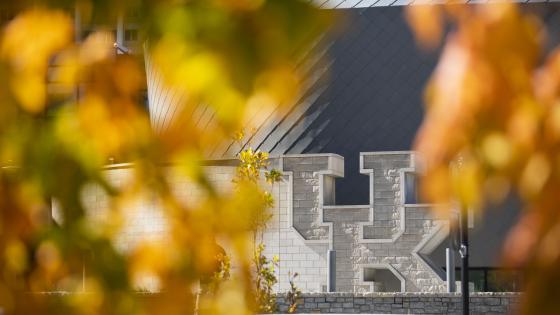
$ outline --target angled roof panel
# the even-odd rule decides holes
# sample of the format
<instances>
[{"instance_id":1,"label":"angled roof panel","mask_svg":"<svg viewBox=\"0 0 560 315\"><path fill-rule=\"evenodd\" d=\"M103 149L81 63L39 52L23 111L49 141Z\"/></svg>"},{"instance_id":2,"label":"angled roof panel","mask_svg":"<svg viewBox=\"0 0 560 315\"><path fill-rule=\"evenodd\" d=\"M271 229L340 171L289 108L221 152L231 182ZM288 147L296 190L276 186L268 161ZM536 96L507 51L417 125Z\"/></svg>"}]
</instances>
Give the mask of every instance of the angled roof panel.
<instances>
[{"instance_id":1,"label":"angled roof panel","mask_svg":"<svg viewBox=\"0 0 560 315\"><path fill-rule=\"evenodd\" d=\"M508 1L522 3L560 2L560 0L312 0L311 2L316 6L322 9L337 9L358 8L381 7L397 6L416 5L435 5L449 3L461 3L476 4Z\"/></svg>"},{"instance_id":2,"label":"angled roof panel","mask_svg":"<svg viewBox=\"0 0 560 315\"><path fill-rule=\"evenodd\" d=\"M438 52L427 54L418 49L411 32L403 17L403 6L396 6L349 9L348 7L390 3L385 0L341 0L338 5L345 8L346 16L342 28L324 35L301 60L297 70L304 76L301 94L297 101L283 109L268 108L256 114L253 120L254 131L249 130L242 146L257 148L277 154L296 153L335 153L346 157L345 179L337 180L337 201L346 204L367 203L368 194L367 179L358 173L358 152L389 150L409 150L423 117L422 97L424 88L436 64ZM146 60L151 119L155 128L163 128L172 121L176 108L172 107L184 96L175 91L163 91L161 87L161 77ZM560 10L552 4L538 5L523 5L529 9L538 9L550 25L559 25L560 19ZM241 148L237 143L225 143L210 150L208 158L234 158ZM193 117L200 120L200 128L212 123L213 116L202 104L193 109ZM549 30L550 38L560 38L560 28L556 26ZM332 1L326 1L322 4L334 5Z\"/></svg>"}]
</instances>

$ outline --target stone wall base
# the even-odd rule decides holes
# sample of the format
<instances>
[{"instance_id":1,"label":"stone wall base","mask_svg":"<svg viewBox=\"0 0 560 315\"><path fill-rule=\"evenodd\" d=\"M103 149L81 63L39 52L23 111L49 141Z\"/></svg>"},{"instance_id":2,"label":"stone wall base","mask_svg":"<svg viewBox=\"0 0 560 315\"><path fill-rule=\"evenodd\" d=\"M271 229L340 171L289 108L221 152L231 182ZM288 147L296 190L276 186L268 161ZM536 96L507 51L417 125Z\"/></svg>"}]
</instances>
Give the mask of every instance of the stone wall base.
<instances>
[{"instance_id":1,"label":"stone wall base","mask_svg":"<svg viewBox=\"0 0 560 315\"><path fill-rule=\"evenodd\" d=\"M306 293L301 296L296 313L369 313L392 314L461 314L461 295L456 293L368 293L364 294L354 293ZM520 293L472 293L470 297L470 314L513 314L517 308L520 298ZM284 295L278 294L278 313L287 313L288 306Z\"/></svg>"}]
</instances>

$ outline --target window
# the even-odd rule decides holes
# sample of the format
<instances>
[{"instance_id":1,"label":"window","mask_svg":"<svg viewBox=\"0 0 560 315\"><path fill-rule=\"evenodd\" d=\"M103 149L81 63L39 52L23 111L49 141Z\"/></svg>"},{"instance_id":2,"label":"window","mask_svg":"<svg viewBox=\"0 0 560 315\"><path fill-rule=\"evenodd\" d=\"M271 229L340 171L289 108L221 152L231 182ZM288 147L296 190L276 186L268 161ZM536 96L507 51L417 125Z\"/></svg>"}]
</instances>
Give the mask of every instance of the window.
<instances>
[{"instance_id":1,"label":"window","mask_svg":"<svg viewBox=\"0 0 560 315\"><path fill-rule=\"evenodd\" d=\"M379 268L364 268L363 272L364 282L373 282L374 292L401 292L401 281L389 269L380 267Z\"/></svg>"},{"instance_id":2,"label":"window","mask_svg":"<svg viewBox=\"0 0 560 315\"><path fill-rule=\"evenodd\" d=\"M139 18L140 14L139 13L139 9L135 8L130 8L132 9L128 9L126 13L126 18L129 19L135 19Z\"/></svg>"},{"instance_id":3,"label":"window","mask_svg":"<svg viewBox=\"0 0 560 315\"><path fill-rule=\"evenodd\" d=\"M404 183L405 189L404 193L405 197L405 204L418 204L417 180L417 176L416 173L410 172L406 172L405 174Z\"/></svg>"},{"instance_id":4,"label":"window","mask_svg":"<svg viewBox=\"0 0 560 315\"><path fill-rule=\"evenodd\" d=\"M493 268L491 267L471 267L469 270L469 282L474 283L474 292L518 292L522 290L522 281L521 272L518 270ZM456 280L461 281L461 273L460 268L456 268Z\"/></svg>"},{"instance_id":5,"label":"window","mask_svg":"<svg viewBox=\"0 0 560 315\"><path fill-rule=\"evenodd\" d=\"M140 104L144 105L143 106L143 108L148 114L149 112L149 103L147 89L146 91L145 89L140 92Z\"/></svg>"},{"instance_id":6,"label":"window","mask_svg":"<svg viewBox=\"0 0 560 315\"><path fill-rule=\"evenodd\" d=\"M11 10L4 8L0 10L0 24L2 24L2 25L9 22L10 21L15 17L16 13L14 10Z\"/></svg>"},{"instance_id":7,"label":"window","mask_svg":"<svg viewBox=\"0 0 560 315\"><path fill-rule=\"evenodd\" d=\"M92 32L91 30L83 30L81 34L81 39L84 39L88 37Z\"/></svg>"},{"instance_id":8,"label":"window","mask_svg":"<svg viewBox=\"0 0 560 315\"><path fill-rule=\"evenodd\" d=\"M324 176L323 179L323 204L326 205L334 205L336 204L335 199L335 178L331 176Z\"/></svg>"},{"instance_id":9,"label":"window","mask_svg":"<svg viewBox=\"0 0 560 315\"><path fill-rule=\"evenodd\" d=\"M138 38L138 31L135 29L128 29L126 30L125 31L125 36L124 36L125 41L136 41Z\"/></svg>"},{"instance_id":10,"label":"window","mask_svg":"<svg viewBox=\"0 0 560 315\"><path fill-rule=\"evenodd\" d=\"M110 30L103 33L104 37L105 42L113 43L116 39L116 30ZM81 39L85 39L93 33L103 31L102 29L97 29L93 28L95 29L84 29L81 33Z\"/></svg>"}]
</instances>

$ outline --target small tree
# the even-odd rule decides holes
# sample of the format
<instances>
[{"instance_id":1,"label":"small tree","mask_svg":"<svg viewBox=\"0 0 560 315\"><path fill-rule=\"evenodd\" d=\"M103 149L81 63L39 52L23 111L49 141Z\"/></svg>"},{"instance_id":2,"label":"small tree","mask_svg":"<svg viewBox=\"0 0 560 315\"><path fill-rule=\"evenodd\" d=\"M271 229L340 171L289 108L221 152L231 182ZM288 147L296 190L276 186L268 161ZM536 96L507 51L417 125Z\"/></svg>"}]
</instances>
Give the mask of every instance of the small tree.
<instances>
[{"instance_id":1,"label":"small tree","mask_svg":"<svg viewBox=\"0 0 560 315\"><path fill-rule=\"evenodd\" d=\"M273 293L273 288L278 282L274 269L278 266L279 258L275 255L271 261L264 254L265 246L262 242L267 225L272 217L270 210L274 205L274 199L271 193L262 189L263 206L261 211L257 212L252 223L253 231L253 259L255 283L255 295L258 313L273 313L276 309L276 299ZM234 182L238 185L258 185L263 171L266 182L273 188L274 183L280 182L283 174L279 171L274 169L268 170L269 164L269 157L268 153L250 148L239 152L239 159L240 163L237 168L237 173ZM234 135L238 141L244 136L243 131Z\"/></svg>"},{"instance_id":2,"label":"small tree","mask_svg":"<svg viewBox=\"0 0 560 315\"><path fill-rule=\"evenodd\" d=\"M216 257L218 264L218 270L214 272L211 281L206 288L202 288L204 293L211 294L215 294L220 288L221 284L225 281L229 280L231 275L231 259L228 255L224 253L219 253Z\"/></svg>"},{"instance_id":3,"label":"small tree","mask_svg":"<svg viewBox=\"0 0 560 315\"><path fill-rule=\"evenodd\" d=\"M275 267L278 267L279 258L275 255L271 261L263 254L266 245L259 243L256 247L253 260L255 269L255 291L257 306L257 311L260 313L271 313L275 312L277 308L276 303L276 299L273 293L273 286L278 282L275 273Z\"/></svg>"},{"instance_id":4,"label":"small tree","mask_svg":"<svg viewBox=\"0 0 560 315\"><path fill-rule=\"evenodd\" d=\"M289 279L290 289L286 294L286 300L288 303L288 313L293 313L296 311L302 291L295 285L295 278L299 275L297 272L292 274L290 271L288 275Z\"/></svg>"}]
</instances>

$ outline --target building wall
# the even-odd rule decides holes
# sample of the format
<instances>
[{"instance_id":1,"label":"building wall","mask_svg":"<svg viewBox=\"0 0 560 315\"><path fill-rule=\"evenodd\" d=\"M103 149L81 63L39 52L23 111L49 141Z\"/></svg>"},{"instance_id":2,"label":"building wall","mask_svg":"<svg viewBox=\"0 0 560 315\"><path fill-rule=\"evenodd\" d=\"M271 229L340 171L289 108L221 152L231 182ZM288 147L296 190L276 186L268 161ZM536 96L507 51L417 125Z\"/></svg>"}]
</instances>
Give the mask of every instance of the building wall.
<instances>
[{"instance_id":1,"label":"building wall","mask_svg":"<svg viewBox=\"0 0 560 315\"><path fill-rule=\"evenodd\" d=\"M289 290L289 274L299 273L295 281L297 286L305 292L317 292L326 291L329 280L329 249L335 252L333 263L335 277L331 281L337 291L352 292L367 292L383 290L381 283L364 282L364 273L367 268L389 270L400 285L401 291L441 292L445 289L441 274L431 268L426 255L447 236L447 221L433 216L426 205L404 205L404 173L416 171L416 157L410 152L361 153L360 171L370 178L370 203L366 205L355 205L347 206L334 204L334 178L344 176L344 159L336 154L285 155L273 161L284 174L282 182L271 186L262 183L275 197L273 215L263 236L267 256L279 255L280 263L276 270L279 281L276 290L283 291ZM147 187L142 197L127 204L121 215L124 225L116 240L116 246L125 251L132 249L141 239L161 242L164 246L166 235L166 221L156 198ZM84 190L83 199L93 226L98 227L111 222L108 211L109 199L99 187L91 186ZM185 203L196 203L204 191L181 174L177 167L169 166L165 169L174 194ZM235 166L206 166L205 170L212 185L224 193L231 192ZM132 165L109 166L105 171L108 181L117 187L126 187L134 175ZM55 218L62 220L55 204ZM152 284L148 283L143 286L149 288Z\"/></svg>"}]
</instances>

